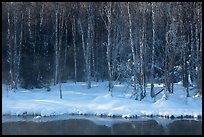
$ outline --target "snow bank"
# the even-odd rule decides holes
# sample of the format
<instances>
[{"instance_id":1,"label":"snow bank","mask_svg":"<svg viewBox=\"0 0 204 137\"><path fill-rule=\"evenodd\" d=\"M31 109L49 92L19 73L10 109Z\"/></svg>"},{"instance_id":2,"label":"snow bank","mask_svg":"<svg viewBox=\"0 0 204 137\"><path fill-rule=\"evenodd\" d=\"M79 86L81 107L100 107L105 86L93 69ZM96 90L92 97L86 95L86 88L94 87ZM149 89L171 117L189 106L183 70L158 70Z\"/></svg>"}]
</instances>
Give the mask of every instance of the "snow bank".
<instances>
[{"instance_id":1,"label":"snow bank","mask_svg":"<svg viewBox=\"0 0 204 137\"><path fill-rule=\"evenodd\" d=\"M172 117L170 116L178 117L183 116L190 115L194 117L202 116L202 97L190 97L186 98L185 89L179 83L175 85L174 94L170 94L167 101L162 97L162 93L156 97L156 103L150 96L150 84L147 85L147 96L141 101L135 100L129 96L133 89L129 85L128 89L126 84L115 85L113 91L113 96L111 97L108 91L108 82L92 82L92 88L87 90L86 83L82 82L79 82L76 84L72 82L62 83L62 93L63 97L61 100L59 97L59 85L53 86L52 85L50 93L44 89L36 89L28 90L20 88L15 92L9 91L7 98L6 85L2 84L2 115L37 115L46 116L66 114L88 114L95 115L99 116L104 115L112 117L115 116L121 116L125 118L140 116L158 116L156 115ZM155 85L155 90L158 91L164 86L162 85ZM191 90L191 95L193 92Z\"/></svg>"}]
</instances>

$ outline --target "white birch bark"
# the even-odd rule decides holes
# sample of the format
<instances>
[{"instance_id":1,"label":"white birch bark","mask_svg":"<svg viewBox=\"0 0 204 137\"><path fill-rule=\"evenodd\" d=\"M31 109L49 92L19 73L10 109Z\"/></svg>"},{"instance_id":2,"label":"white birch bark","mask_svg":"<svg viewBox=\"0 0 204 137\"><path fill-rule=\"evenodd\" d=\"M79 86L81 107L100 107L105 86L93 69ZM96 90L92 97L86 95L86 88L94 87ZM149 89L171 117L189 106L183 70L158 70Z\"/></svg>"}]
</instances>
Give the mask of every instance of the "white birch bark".
<instances>
[{"instance_id":1,"label":"white birch bark","mask_svg":"<svg viewBox=\"0 0 204 137\"><path fill-rule=\"evenodd\" d=\"M11 17L10 12L10 7L9 9L10 5L8 3L7 21L8 23L7 35L7 39L8 51L8 57L7 61L9 64L9 71L10 79L8 81L10 82L8 82L12 89L14 87L13 84L13 79L14 81L13 76L13 53L12 51L13 49L11 45L11 37L12 39L11 34L11 26L10 15Z\"/></svg>"},{"instance_id":2,"label":"white birch bark","mask_svg":"<svg viewBox=\"0 0 204 137\"><path fill-rule=\"evenodd\" d=\"M111 61L111 29L112 25L111 27L112 23L112 4L111 2L107 2L107 5L105 7L105 11L108 21L106 25L106 26L108 33L107 49L106 53L107 57L108 66L108 70L109 86L109 90L111 97L112 95L113 84L112 81L112 76Z\"/></svg>"},{"instance_id":3,"label":"white birch bark","mask_svg":"<svg viewBox=\"0 0 204 137\"><path fill-rule=\"evenodd\" d=\"M54 85L57 84L58 84L58 5L56 5L55 9L56 7L55 12L55 72L54 81Z\"/></svg>"},{"instance_id":4,"label":"white birch bark","mask_svg":"<svg viewBox=\"0 0 204 137\"><path fill-rule=\"evenodd\" d=\"M137 73L136 75L137 68L136 53L134 47L134 45L132 35L132 20L130 12L129 1L127 4L128 13L129 27L129 32L130 40L131 48L133 59L134 64L133 71L133 75L134 75L133 79L134 91L135 93L133 94L136 94L136 99L138 99L137 86L136 88L137 78Z\"/></svg>"}]
</instances>

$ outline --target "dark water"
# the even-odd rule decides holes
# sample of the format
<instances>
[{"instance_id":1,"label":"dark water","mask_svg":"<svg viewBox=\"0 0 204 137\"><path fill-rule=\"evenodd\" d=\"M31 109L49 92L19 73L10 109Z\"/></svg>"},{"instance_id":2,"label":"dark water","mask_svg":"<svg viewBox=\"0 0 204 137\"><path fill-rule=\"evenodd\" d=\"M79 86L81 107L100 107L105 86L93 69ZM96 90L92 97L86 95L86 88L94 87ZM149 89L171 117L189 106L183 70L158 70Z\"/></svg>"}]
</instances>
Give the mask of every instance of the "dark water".
<instances>
[{"instance_id":1,"label":"dark water","mask_svg":"<svg viewBox=\"0 0 204 137\"><path fill-rule=\"evenodd\" d=\"M202 120L177 119L172 120L168 119L152 118L125 119L119 118L104 118L90 117L86 118L80 117L81 118L74 117L67 119L61 119L53 117L55 120L51 120L52 118L42 118L35 120L36 119L31 120L31 118L25 118L20 119L12 118L14 119L8 118L3 118L2 123L2 135L10 135L8 134L16 135L26 135L24 134L31 135L202 135Z\"/></svg>"}]
</instances>

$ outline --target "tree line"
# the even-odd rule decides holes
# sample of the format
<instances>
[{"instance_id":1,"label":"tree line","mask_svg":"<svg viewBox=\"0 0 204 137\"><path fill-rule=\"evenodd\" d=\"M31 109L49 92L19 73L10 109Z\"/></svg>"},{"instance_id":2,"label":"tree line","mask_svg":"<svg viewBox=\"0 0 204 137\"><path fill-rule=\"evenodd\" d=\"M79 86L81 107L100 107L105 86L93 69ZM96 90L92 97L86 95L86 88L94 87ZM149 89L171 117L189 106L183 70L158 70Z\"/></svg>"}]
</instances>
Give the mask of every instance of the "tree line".
<instances>
[{"instance_id":1,"label":"tree line","mask_svg":"<svg viewBox=\"0 0 204 137\"><path fill-rule=\"evenodd\" d=\"M165 87L166 98L168 98L168 94L173 93L174 85L175 82L182 81L183 85L186 89L187 96L189 96L189 87L195 87L198 93L202 94L202 8L202 2L2 2L2 80L15 91L18 87L31 88L35 88L48 87L52 84L60 84L69 80L87 82L87 88L91 88L91 81L98 81L109 80L109 89L111 96L114 85L113 81L126 82L130 83L134 88L134 95L136 99L142 100L146 95L146 87L147 83L151 83L151 97L154 98L157 94L154 90L154 83L164 83Z\"/></svg>"}]
</instances>

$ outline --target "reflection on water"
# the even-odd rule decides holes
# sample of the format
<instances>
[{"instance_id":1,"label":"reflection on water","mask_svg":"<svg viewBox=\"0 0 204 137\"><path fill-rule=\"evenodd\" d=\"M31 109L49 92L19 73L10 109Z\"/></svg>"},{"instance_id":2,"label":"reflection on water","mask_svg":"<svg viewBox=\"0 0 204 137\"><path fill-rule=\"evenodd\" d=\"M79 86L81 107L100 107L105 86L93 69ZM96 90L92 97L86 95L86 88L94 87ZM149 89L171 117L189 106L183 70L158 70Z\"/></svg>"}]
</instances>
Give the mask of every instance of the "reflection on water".
<instances>
[{"instance_id":1,"label":"reflection on water","mask_svg":"<svg viewBox=\"0 0 204 137\"><path fill-rule=\"evenodd\" d=\"M176 135L192 135L196 134L197 135L201 135L202 133L202 121L186 120L176 120L178 121L174 121L174 122L169 124L168 126L169 130L169 134Z\"/></svg>"},{"instance_id":2,"label":"reflection on water","mask_svg":"<svg viewBox=\"0 0 204 137\"><path fill-rule=\"evenodd\" d=\"M37 135L77 135L162 135L167 134L174 135L178 134L179 135L202 135L202 121L190 120L174 120L154 118L148 118L128 119L130 120L119 118L103 118L91 117L87 116L86 118L80 117L80 118L76 116L68 119L56 118L56 116L54 120L49 119L49 116L46 121L42 119L36 122L35 118L32 120L28 117L23 120L22 118L17 120L14 118L10 120L3 118L2 129L2 135L11 134L20 135L24 134Z\"/></svg>"}]
</instances>

